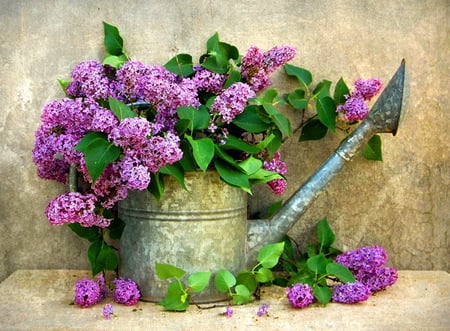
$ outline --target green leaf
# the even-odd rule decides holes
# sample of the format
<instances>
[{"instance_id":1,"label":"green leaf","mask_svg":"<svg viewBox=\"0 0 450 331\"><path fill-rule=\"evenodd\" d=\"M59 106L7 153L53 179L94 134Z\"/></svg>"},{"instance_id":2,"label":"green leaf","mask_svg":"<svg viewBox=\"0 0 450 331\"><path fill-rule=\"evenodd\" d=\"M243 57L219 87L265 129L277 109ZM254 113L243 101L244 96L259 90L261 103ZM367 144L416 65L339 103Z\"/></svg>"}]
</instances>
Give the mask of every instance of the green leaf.
<instances>
[{"instance_id":1,"label":"green leaf","mask_svg":"<svg viewBox=\"0 0 450 331\"><path fill-rule=\"evenodd\" d=\"M118 69L119 68L128 60L127 56L122 54L123 55L118 56L114 55L106 55L103 61L103 65L109 65L114 68Z\"/></svg>"},{"instance_id":2,"label":"green leaf","mask_svg":"<svg viewBox=\"0 0 450 331\"><path fill-rule=\"evenodd\" d=\"M326 266L328 262L326 258L323 254L320 254L312 256L307 260L307 266L309 269L317 274L325 274L326 272Z\"/></svg>"},{"instance_id":3,"label":"green leaf","mask_svg":"<svg viewBox=\"0 0 450 331\"><path fill-rule=\"evenodd\" d=\"M89 246L87 254L88 254L88 259L90 263L91 267L92 275L96 275L101 272L103 271L103 270L101 266L97 264L97 258L99 254L102 247L103 242L104 241L100 239L100 240L94 242Z\"/></svg>"},{"instance_id":4,"label":"green leaf","mask_svg":"<svg viewBox=\"0 0 450 331\"><path fill-rule=\"evenodd\" d=\"M379 135L375 135L370 138L370 140L364 145L363 150L363 155L365 159L370 160L379 161L383 161L382 154L382 141L380 136Z\"/></svg>"},{"instance_id":5,"label":"green leaf","mask_svg":"<svg viewBox=\"0 0 450 331\"><path fill-rule=\"evenodd\" d=\"M86 239L91 242L93 242L98 241L100 237L99 228L97 227L84 227L82 226L78 223L71 223L67 225L69 226L69 228L79 236L82 238Z\"/></svg>"},{"instance_id":6,"label":"green leaf","mask_svg":"<svg viewBox=\"0 0 450 331\"><path fill-rule=\"evenodd\" d=\"M198 109L191 106L183 107L177 107L177 113L181 121L182 120L188 120L188 129L192 132L195 130L200 130L205 129L208 127L210 120L210 115L206 107L202 105Z\"/></svg>"},{"instance_id":7,"label":"green leaf","mask_svg":"<svg viewBox=\"0 0 450 331\"><path fill-rule=\"evenodd\" d=\"M161 173L151 173L150 176L151 176L151 180L149 185L146 189L158 200L160 200L164 192L165 188L163 179Z\"/></svg>"},{"instance_id":8,"label":"green leaf","mask_svg":"<svg viewBox=\"0 0 450 331\"><path fill-rule=\"evenodd\" d=\"M183 168L180 164L176 163L174 164L168 164L160 169L159 171L161 174L165 174L173 176L176 179L183 189L188 190L188 189L185 184L184 177L185 179L184 175L185 173Z\"/></svg>"},{"instance_id":9,"label":"green leaf","mask_svg":"<svg viewBox=\"0 0 450 331\"><path fill-rule=\"evenodd\" d=\"M189 304L189 297L185 295L187 294L180 286L180 284L176 281L169 283L166 295L158 304L163 306L166 310L171 311L184 311L188 308Z\"/></svg>"},{"instance_id":10,"label":"green leaf","mask_svg":"<svg viewBox=\"0 0 450 331\"><path fill-rule=\"evenodd\" d=\"M222 269L217 272L215 276L214 281L215 286L218 291L224 293L229 292L229 289L233 287L236 283L236 279L233 274L229 271L225 269Z\"/></svg>"},{"instance_id":11,"label":"green leaf","mask_svg":"<svg viewBox=\"0 0 450 331\"><path fill-rule=\"evenodd\" d=\"M330 97L330 93L331 81L327 80L322 80L316 87L313 92L314 95L319 99L323 98L324 97Z\"/></svg>"},{"instance_id":12,"label":"green leaf","mask_svg":"<svg viewBox=\"0 0 450 331\"><path fill-rule=\"evenodd\" d=\"M259 159L256 158L252 156L250 156L245 160L241 162L238 162L238 164L239 168L243 170L247 175L249 175L253 174L260 169L261 169L263 162Z\"/></svg>"},{"instance_id":13,"label":"green leaf","mask_svg":"<svg viewBox=\"0 0 450 331\"><path fill-rule=\"evenodd\" d=\"M226 43L220 42L218 33L215 33L212 37L208 39L207 44L207 54L203 55L200 60L202 66L207 69L213 72L223 74L227 73L229 69L229 60L233 59L236 60L239 58L239 52L236 47Z\"/></svg>"},{"instance_id":14,"label":"green leaf","mask_svg":"<svg viewBox=\"0 0 450 331\"><path fill-rule=\"evenodd\" d=\"M193 66L192 56L189 54L178 54L166 63L164 66L166 69L180 76L185 77L189 76L194 73Z\"/></svg>"},{"instance_id":15,"label":"green leaf","mask_svg":"<svg viewBox=\"0 0 450 331\"><path fill-rule=\"evenodd\" d=\"M88 132L75 147L76 150L83 152L85 159L88 172L94 182L98 179L108 164L118 159L121 153L121 149L109 141L104 133L96 132Z\"/></svg>"},{"instance_id":16,"label":"green leaf","mask_svg":"<svg viewBox=\"0 0 450 331\"><path fill-rule=\"evenodd\" d=\"M192 290L194 292L199 292L203 290L209 283L210 278L211 276L211 272L196 272L189 276L188 281L188 285Z\"/></svg>"},{"instance_id":17,"label":"green leaf","mask_svg":"<svg viewBox=\"0 0 450 331\"><path fill-rule=\"evenodd\" d=\"M329 129L333 131L335 131L336 123L336 107L332 98L330 97L324 97L317 100L316 107L319 120Z\"/></svg>"},{"instance_id":18,"label":"green leaf","mask_svg":"<svg viewBox=\"0 0 450 331\"><path fill-rule=\"evenodd\" d=\"M155 263L155 270L157 277L161 279L162 280L166 280L172 278L181 279L186 273L187 272L175 266L169 264Z\"/></svg>"},{"instance_id":19,"label":"green leaf","mask_svg":"<svg viewBox=\"0 0 450 331\"><path fill-rule=\"evenodd\" d=\"M326 218L324 218L318 223L317 227L317 231L318 237L321 247L328 247L332 245L334 243L335 239L335 235L328 223Z\"/></svg>"},{"instance_id":20,"label":"green leaf","mask_svg":"<svg viewBox=\"0 0 450 331\"><path fill-rule=\"evenodd\" d=\"M121 219L117 218L113 218L112 222L110 223L109 230L109 235L111 239L120 239L124 228L125 226L125 224Z\"/></svg>"},{"instance_id":21,"label":"green leaf","mask_svg":"<svg viewBox=\"0 0 450 331\"><path fill-rule=\"evenodd\" d=\"M58 79L58 82L64 93L66 94L66 92L67 88L70 83L70 82L66 80Z\"/></svg>"},{"instance_id":22,"label":"green leaf","mask_svg":"<svg viewBox=\"0 0 450 331\"><path fill-rule=\"evenodd\" d=\"M294 92L287 94L287 100L290 105L295 109L299 110L308 108L307 107L309 102L307 98L305 98L305 91L300 89L296 89Z\"/></svg>"},{"instance_id":23,"label":"green leaf","mask_svg":"<svg viewBox=\"0 0 450 331\"><path fill-rule=\"evenodd\" d=\"M296 77L303 85L308 86L310 85L313 79L311 72L303 68L298 67L290 64L286 64L285 63L284 68L287 75Z\"/></svg>"},{"instance_id":24,"label":"green leaf","mask_svg":"<svg viewBox=\"0 0 450 331\"><path fill-rule=\"evenodd\" d=\"M345 283L350 282L355 282L355 278L351 271L346 267L340 264L332 262L331 262L326 265L326 272L338 278L340 281Z\"/></svg>"},{"instance_id":25,"label":"green leaf","mask_svg":"<svg viewBox=\"0 0 450 331\"><path fill-rule=\"evenodd\" d=\"M231 71L228 76L228 77L223 86L223 89L227 89L229 87L233 84L241 81L241 74L239 71L235 70L231 70ZM234 119L233 122L234 124Z\"/></svg>"},{"instance_id":26,"label":"green leaf","mask_svg":"<svg viewBox=\"0 0 450 331\"><path fill-rule=\"evenodd\" d=\"M263 149L256 145L249 144L236 137L232 135L228 135L225 144L221 145L220 146L221 149L233 149L244 152L252 154L260 153Z\"/></svg>"},{"instance_id":27,"label":"green leaf","mask_svg":"<svg viewBox=\"0 0 450 331\"><path fill-rule=\"evenodd\" d=\"M186 136L187 139L191 146L193 150L193 155L196 162L202 171L206 171L210 163L214 156L214 143L212 139L207 137L195 140L190 136Z\"/></svg>"},{"instance_id":28,"label":"green leaf","mask_svg":"<svg viewBox=\"0 0 450 331\"><path fill-rule=\"evenodd\" d=\"M247 303L251 301L252 301L252 296L250 292L245 285L241 284L240 284L235 287L235 293L233 296L233 302L235 305L239 305Z\"/></svg>"},{"instance_id":29,"label":"green leaf","mask_svg":"<svg viewBox=\"0 0 450 331\"><path fill-rule=\"evenodd\" d=\"M283 252L284 248L284 242L280 242L278 243L270 244L263 247L260 250L257 257L257 261L265 268L271 268L275 266L278 262L279 258Z\"/></svg>"},{"instance_id":30,"label":"green leaf","mask_svg":"<svg viewBox=\"0 0 450 331\"><path fill-rule=\"evenodd\" d=\"M337 83L335 89L333 98L336 105L340 105L345 103L346 100L345 95L349 95L350 92L348 87L344 81L342 77L341 77Z\"/></svg>"},{"instance_id":31,"label":"green leaf","mask_svg":"<svg viewBox=\"0 0 450 331\"><path fill-rule=\"evenodd\" d=\"M104 44L108 53L112 55L120 56L124 53L123 50L123 40L120 35L118 28L105 22L103 22L105 38L104 36Z\"/></svg>"},{"instance_id":32,"label":"green leaf","mask_svg":"<svg viewBox=\"0 0 450 331\"><path fill-rule=\"evenodd\" d=\"M280 179L284 178L283 176L278 173L274 172L261 168L254 173L250 175L248 175L248 179L251 180L252 185L253 184L261 184L276 179Z\"/></svg>"},{"instance_id":33,"label":"green leaf","mask_svg":"<svg viewBox=\"0 0 450 331\"><path fill-rule=\"evenodd\" d=\"M236 278L237 282L236 284L240 284L245 285L248 290L252 293L255 292L258 286L258 283L255 278L255 275L251 272L247 270L242 270L244 271L239 272Z\"/></svg>"},{"instance_id":34,"label":"green leaf","mask_svg":"<svg viewBox=\"0 0 450 331\"><path fill-rule=\"evenodd\" d=\"M231 166L220 159L214 160L214 165L218 173L223 180L227 183L232 186L238 187L246 192L251 193L250 185L248 176L244 173Z\"/></svg>"},{"instance_id":35,"label":"green leaf","mask_svg":"<svg viewBox=\"0 0 450 331\"><path fill-rule=\"evenodd\" d=\"M240 114L234 118L233 123L234 124L242 129L251 133L259 133L264 132L271 126L267 122L263 121L261 117L258 113L260 106L254 105L250 105L245 107L244 111Z\"/></svg>"},{"instance_id":36,"label":"green leaf","mask_svg":"<svg viewBox=\"0 0 450 331\"><path fill-rule=\"evenodd\" d=\"M271 282L274 278L272 271L270 269L262 267L263 268L259 268L256 272L255 270L255 277L258 282L263 283Z\"/></svg>"},{"instance_id":37,"label":"green leaf","mask_svg":"<svg viewBox=\"0 0 450 331\"><path fill-rule=\"evenodd\" d=\"M114 270L118 267L119 259L117 254L113 249L113 248L105 243L104 243L101 248L98 254L96 262L98 267L102 269L103 270Z\"/></svg>"},{"instance_id":38,"label":"green leaf","mask_svg":"<svg viewBox=\"0 0 450 331\"><path fill-rule=\"evenodd\" d=\"M323 286L313 285L313 293L318 302L322 304L326 304L330 302L331 300L332 295L332 291L329 287Z\"/></svg>"},{"instance_id":39,"label":"green leaf","mask_svg":"<svg viewBox=\"0 0 450 331\"><path fill-rule=\"evenodd\" d=\"M119 120L120 121L121 121L125 118L131 118L139 116L134 112L131 109L131 108L122 102L116 99L109 97L108 102L109 100L109 105L111 110L116 116Z\"/></svg>"},{"instance_id":40,"label":"green leaf","mask_svg":"<svg viewBox=\"0 0 450 331\"><path fill-rule=\"evenodd\" d=\"M303 141L316 140L322 139L322 138L326 136L328 129L319 119L314 118L306 122L306 123L302 128L301 133L299 137L299 142Z\"/></svg>"}]
</instances>

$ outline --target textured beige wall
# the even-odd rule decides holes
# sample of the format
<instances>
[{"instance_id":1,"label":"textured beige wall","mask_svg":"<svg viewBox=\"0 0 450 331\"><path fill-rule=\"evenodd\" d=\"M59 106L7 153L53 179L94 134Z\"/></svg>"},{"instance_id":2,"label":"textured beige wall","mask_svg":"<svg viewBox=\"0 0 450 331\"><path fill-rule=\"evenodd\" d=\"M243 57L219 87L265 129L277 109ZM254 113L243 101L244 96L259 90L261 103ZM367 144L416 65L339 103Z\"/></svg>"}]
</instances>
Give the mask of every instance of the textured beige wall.
<instances>
[{"instance_id":1,"label":"textured beige wall","mask_svg":"<svg viewBox=\"0 0 450 331\"><path fill-rule=\"evenodd\" d=\"M47 201L65 189L56 183L38 179L31 158L31 152L42 106L51 99L62 97L56 79L68 77L70 71L78 61L102 57L102 20L119 26L131 56L148 63L163 63L177 52L189 52L197 56L203 51L206 39L217 31L223 39L238 46L242 53L253 43L265 49L278 44L291 44L298 48L298 55L293 64L310 68L318 79L327 78L336 82L342 75L349 84L356 78L378 76L387 82L405 57L410 74L411 92L407 115L396 137L384 135L384 162L368 162L360 158L353 160L295 226L291 233L300 243L312 235L316 220L327 216L338 237L337 245L345 249L360 245L383 244L390 253L392 265L405 269L448 269L449 253L448 240L450 172L449 144L450 106L448 96L449 66L449 1L329 1L281 0L219 1L155 0L118 2L112 5L112 1L16 1L0 0L0 98L2 109L0 115L0 280L19 268L87 268L86 244L65 227L50 227L43 214ZM330 136L324 141L298 144L295 137L287 143L283 151L289 162L290 194L339 144L340 136ZM252 212L258 211L269 203L264 190L259 190L251 202ZM293 113L288 113L295 125L298 120ZM290 86L278 86L283 92Z\"/></svg>"}]
</instances>

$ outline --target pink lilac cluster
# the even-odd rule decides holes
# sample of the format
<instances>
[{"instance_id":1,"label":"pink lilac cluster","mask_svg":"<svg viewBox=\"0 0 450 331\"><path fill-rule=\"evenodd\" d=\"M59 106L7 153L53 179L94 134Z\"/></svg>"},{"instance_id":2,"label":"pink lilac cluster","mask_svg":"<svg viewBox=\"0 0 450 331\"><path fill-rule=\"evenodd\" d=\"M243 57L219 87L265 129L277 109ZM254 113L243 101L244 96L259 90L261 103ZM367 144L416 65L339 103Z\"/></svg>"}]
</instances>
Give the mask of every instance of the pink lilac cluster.
<instances>
[{"instance_id":1,"label":"pink lilac cluster","mask_svg":"<svg viewBox=\"0 0 450 331\"><path fill-rule=\"evenodd\" d=\"M95 203L97 199L95 195L91 194L84 195L78 192L71 192L69 193L65 193L50 201L46 209L45 213L49 221L53 225L60 225L68 223L78 223L82 226L86 227L97 226L103 228L109 227L110 219L107 219L95 213Z\"/></svg>"},{"instance_id":2,"label":"pink lilac cluster","mask_svg":"<svg viewBox=\"0 0 450 331\"><path fill-rule=\"evenodd\" d=\"M374 293L394 284L398 278L398 273L395 268L385 266L388 257L386 252L382 246L365 246L360 248L342 253L335 258L335 262L343 265L349 269L353 274L357 282L365 286L370 293ZM345 296L341 293L337 298L342 301L335 301L338 302L346 302ZM353 300L350 296L347 300L351 301Z\"/></svg>"},{"instance_id":3,"label":"pink lilac cluster","mask_svg":"<svg viewBox=\"0 0 450 331\"><path fill-rule=\"evenodd\" d=\"M107 297L108 291L104 277L101 275L95 280L84 278L78 280L75 285L75 292L74 303L83 308L89 307L101 302ZM121 304L128 305L128 306L137 304L140 297L140 292L136 283L130 279L119 278L113 281L114 287L112 293L112 297L115 302ZM110 311L108 311L109 317L112 313L112 305Z\"/></svg>"},{"instance_id":4,"label":"pink lilac cluster","mask_svg":"<svg viewBox=\"0 0 450 331\"><path fill-rule=\"evenodd\" d=\"M294 58L296 54L296 49L290 46L275 47L268 51L264 52L255 46L249 48L246 54L242 59L242 63L241 74L243 79L251 86L254 91L259 91L268 87L272 83L268 75L279 67Z\"/></svg>"},{"instance_id":5,"label":"pink lilac cluster","mask_svg":"<svg viewBox=\"0 0 450 331\"><path fill-rule=\"evenodd\" d=\"M263 168L270 171L276 172L282 175L287 174L287 166L285 162L281 160L281 152L275 152L272 160L268 161L264 161ZM283 194L286 188L287 183L285 179L274 179L267 183L271 189L273 193L279 195Z\"/></svg>"},{"instance_id":6,"label":"pink lilac cluster","mask_svg":"<svg viewBox=\"0 0 450 331\"><path fill-rule=\"evenodd\" d=\"M309 305L315 301L312 289L308 284L298 283L286 288L286 293L288 300L292 307L297 308L303 308Z\"/></svg>"},{"instance_id":7,"label":"pink lilac cluster","mask_svg":"<svg viewBox=\"0 0 450 331\"><path fill-rule=\"evenodd\" d=\"M383 86L381 80L377 78L367 80L359 79L355 81L353 87L353 91L350 95L346 95L346 101L343 105L339 105L336 111L339 113L343 113L344 119L348 122L353 122L363 120L367 115L369 111L369 108L366 101L370 101L373 97L379 93Z\"/></svg>"}]
</instances>

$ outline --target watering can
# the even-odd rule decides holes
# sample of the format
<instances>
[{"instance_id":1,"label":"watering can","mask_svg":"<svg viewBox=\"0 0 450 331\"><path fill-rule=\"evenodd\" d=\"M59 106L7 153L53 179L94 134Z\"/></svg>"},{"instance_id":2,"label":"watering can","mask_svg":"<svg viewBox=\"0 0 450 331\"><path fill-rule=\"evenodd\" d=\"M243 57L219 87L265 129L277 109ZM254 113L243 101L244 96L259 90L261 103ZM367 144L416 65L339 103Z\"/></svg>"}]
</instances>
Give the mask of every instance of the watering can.
<instances>
[{"instance_id":1,"label":"watering can","mask_svg":"<svg viewBox=\"0 0 450 331\"><path fill-rule=\"evenodd\" d=\"M269 220L247 220L247 194L243 191L222 182L215 171L185 173L185 183L191 194L186 193L174 179L166 181L164 199L155 200L148 191L131 191L127 199L119 202L119 217L126 223L120 242L120 263L119 272L121 276L131 278L137 282L144 300L158 302L165 296L168 282L157 279L155 272L155 263L165 263L174 265L190 273L201 271L216 272L223 268L235 273L254 266L259 249L265 245L282 241L287 232L292 228L309 206L326 187L343 167L375 133L391 133L395 135L404 113L407 96L407 90L405 64L404 60L374 105L366 118L340 145L336 150ZM196 302L201 303L225 300L227 296L217 292L211 285L196 297Z\"/></svg>"}]
</instances>

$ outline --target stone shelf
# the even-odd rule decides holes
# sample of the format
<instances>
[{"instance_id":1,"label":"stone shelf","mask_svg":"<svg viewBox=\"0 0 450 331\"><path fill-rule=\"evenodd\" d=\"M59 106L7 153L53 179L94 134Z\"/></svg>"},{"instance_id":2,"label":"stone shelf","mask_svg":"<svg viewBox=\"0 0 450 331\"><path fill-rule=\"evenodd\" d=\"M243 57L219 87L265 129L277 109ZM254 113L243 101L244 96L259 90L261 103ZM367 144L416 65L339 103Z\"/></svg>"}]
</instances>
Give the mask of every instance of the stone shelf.
<instances>
[{"instance_id":1,"label":"stone shelf","mask_svg":"<svg viewBox=\"0 0 450 331\"><path fill-rule=\"evenodd\" d=\"M72 304L74 285L77 279L90 276L89 271L71 270L18 270L0 284L0 330L405 330L450 330L450 274L444 271L400 271L397 283L385 291L378 293L365 302L354 305L330 304L326 307L314 306L299 310L290 307L284 295L284 289L274 286L263 289L261 300L242 306L234 306L234 315L230 318L223 316L224 305L203 310L191 305L186 313L176 313L163 311L162 307L152 303L140 302L136 306L128 307L112 303L117 317L107 321L102 315L102 308L110 299L90 308L82 309ZM257 317L256 312L262 303L269 304L269 312L267 316Z\"/></svg>"}]
</instances>

